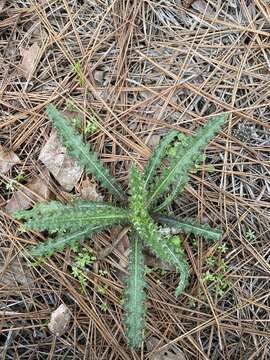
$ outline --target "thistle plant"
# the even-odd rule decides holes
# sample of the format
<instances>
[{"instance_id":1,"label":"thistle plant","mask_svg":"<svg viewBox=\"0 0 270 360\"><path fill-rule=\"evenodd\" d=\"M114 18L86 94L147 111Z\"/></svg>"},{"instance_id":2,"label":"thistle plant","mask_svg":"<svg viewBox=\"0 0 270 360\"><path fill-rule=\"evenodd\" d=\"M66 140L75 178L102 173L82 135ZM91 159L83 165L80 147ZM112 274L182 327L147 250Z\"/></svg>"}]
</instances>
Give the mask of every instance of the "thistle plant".
<instances>
[{"instance_id":1,"label":"thistle plant","mask_svg":"<svg viewBox=\"0 0 270 360\"><path fill-rule=\"evenodd\" d=\"M182 219L164 214L164 211L184 188L189 179L188 173L194 166L208 142L216 135L227 117L225 113L215 116L193 136L184 138L171 156L167 150L179 135L177 130L169 131L154 151L142 173L135 165L131 166L129 177L129 194L125 193L120 185L94 153L72 126L54 106L50 105L47 110L48 116L70 154L84 167L86 172L91 173L113 197L113 203L80 200L76 200L70 204L63 204L57 201L52 201L48 203L39 203L30 210L16 212L14 218L25 220L24 229L29 230L47 231L52 234L48 240L28 249L27 256L38 257L51 256L57 251L61 251L68 247L73 247L80 242L112 226L121 224L130 226L128 266L128 274L124 296L125 322L127 339L130 347L137 348L142 344L145 324L145 290L146 286L143 247L148 246L157 257L174 265L180 276L180 280L175 292L177 297L184 290L188 282L188 265L184 251L174 238L169 236L162 237L159 230L159 226L165 225L177 228L186 233L202 236L206 239L220 240L221 229L212 229L209 225L201 224L192 219L186 218ZM167 163L166 167L162 166L166 157ZM156 173L160 168L160 176ZM165 193L170 194L164 198Z\"/></svg>"}]
</instances>

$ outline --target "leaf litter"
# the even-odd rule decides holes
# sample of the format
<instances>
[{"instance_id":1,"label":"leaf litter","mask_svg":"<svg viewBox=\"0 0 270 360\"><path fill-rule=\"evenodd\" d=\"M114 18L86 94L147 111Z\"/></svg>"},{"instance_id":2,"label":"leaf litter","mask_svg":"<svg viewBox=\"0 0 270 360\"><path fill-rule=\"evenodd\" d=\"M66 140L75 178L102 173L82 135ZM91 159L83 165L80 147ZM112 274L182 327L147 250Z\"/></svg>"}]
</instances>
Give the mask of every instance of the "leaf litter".
<instances>
[{"instance_id":1,"label":"leaf litter","mask_svg":"<svg viewBox=\"0 0 270 360\"><path fill-rule=\"evenodd\" d=\"M77 164L76 160L72 159L67 153L67 149L62 145L55 131L53 130L48 140L42 148L39 156L39 160L45 165L48 170L55 178L64 189L69 192L73 189L75 185L80 179L83 172L83 168Z\"/></svg>"},{"instance_id":2,"label":"leaf litter","mask_svg":"<svg viewBox=\"0 0 270 360\"><path fill-rule=\"evenodd\" d=\"M48 200L50 195L50 191L47 184L39 177L35 177L27 182L27 184L22 187L14 192L5 207L6 211L11 214L16 211L21 210L28 209L33 206L34 202L39 201L44 201Z\"/></svg>"},{"instance_id":3,"label":"leaf litter","mask_svg":"<svg viewBox=\"0 0 270 360\"><path fill-rule=\"evenodd\" d=\"M33 76L37 63L38 58L40 55L41 48L39 46L37 42L35 42L28 48L20 48L20 53L22 57L22 60L20 66L20 71L21 69L23 75L27 81L30 81Z\"/></svg>"},{"instance_id":4,"label":"leaf litter","mask_svg":"<svg viewBox=\"0 0 270 360\"><path fill-rule=\"evenodd\" d=\"M48 325L49 330L50 330L54 335L59 336L63 335L68 329L71 318L71 314L69 309L68 308L65 304L61 304L56 310L52 312L49 324Z\"/></svg>"},{"instance_id":5,"label":"leaf litter","mask_svg":"<svg viewBox=\"0 0 270 360\"><path fill-rule=\"evenodd\" d=\"M11 170L13 166L20 163L20 159L19 158L12 150L8 150L3 147L0 144L0 174L5 174L10 170Z\"/></svg>"},{"instance_id":6,"label":"leaf litter","mask_svg":"<svg viewBox=\"0 0 270 360\"><path fill-rule=\"evenodd\" d=\"M44 136L35 120L44 115L44 109L52 97L60 102L68 97L87 109L89 104L105 123L108 133L99 136L98 151L103 153L125 183L132 154L142 164L148 155L136 145L153 131L162 133L172 126L182 131L192 131L213 112L228 110L231 114L230 127L207 150L207 161L215 166L216 171L212 173L201 171L192 175L192 184L171 209L176 214L191 216L218 218L232 251L226 259L228 266L226 275L233 283L233 287L220 298L209 286L202 287L197 275L203 273L207 257L211 255L215 244L200 242L193 244L191 239L184 239L192 262L189 270L193 280L191 287L177 304L173 298L174 276L167 277L162 287L148 286L155 315L147 319L149 336L154 335L164 344L182 336L181 349L188 359L212 357L218 359L245 353L248 358L262 358L269 353L269 344L266 340L269 333L269 294L268 267L265 261L269 256L269 131L269 103L268 99L269 67L268 45L269 31L268 1L228 1L220 2L169 0L162 2L129 2L129 6L122 6L121 2L110 4L93 1L80 6L78 2L57 2L39 1L47 21L36 7L28 8L28 1L7 1L8 11L1 13L1 33L3 39L0 45L6 71L0 72L1 81L6 87L0 97L8 105L19 99L16 110L0 105L0 137L4 144L10 136L13 144L19 144L21 160L38 157L42 143L34 144L33 139ZM3 329L2 340L8 345L7 358L51 357L71 359L85 357L130 359L149 358L148 349L142 354L127 351L120 321L121 314L119 281L113 270L108 274L108 301L116 312L101 313L97 302L90 289L86 299L70 280L69 256L61 256L52 260L52 267L43 266L37 277L40 286L38 294L32 288L25 292L14 284L15 298L3 290L1 295L12 310L34 301L38 309L46 310L72 293L73 297L67 299L77 308L73 331L66 334L64 339L56 339L53 350L50 341L42 344L40 340L47 336L40 314L33 315L26 310L29 319L26 327L20 318L10 318L5 314L9 327ZM6 74L19 67L22 58L14 54L13 49L20 49L23 39L37 24L52 40L48 47L38 76L32 78L31 91L23 92L16 78L7 78ZM81 59L86 67L105 72L94 75L92 92L78 86L74 87L74 76L70 76L71 59ZM0 246L19 246L22 237L16 237L17 225L4 218L0 219L5 237ZM256 138L245 129L242 137L235 131L242 125L255 126ZM99 250L104 244L106 237L99 235L96 244ZM18 329L15 340L5 341L14 328ZM255 234L248 244L245 234L249 229ZM9 193L2 191L2 202L7 200ZM223 313L230 313L229 317L221 319ZM23 130L29 135L22 141ZM61 186L56 185L56 192L61 193ZM28 241L28 235L23 233L23 241ZM106 258L104 262L109 269L110 263ZM25 123L26 110L30 115ZM89 12L94 15L89 22ZM126 136L128 129L134 133ZM68 17L67 4L71 11ZM82 59L83 52L88 58ZM92 81L90 72L87 77Z\"/></svg>"}]
</instances>

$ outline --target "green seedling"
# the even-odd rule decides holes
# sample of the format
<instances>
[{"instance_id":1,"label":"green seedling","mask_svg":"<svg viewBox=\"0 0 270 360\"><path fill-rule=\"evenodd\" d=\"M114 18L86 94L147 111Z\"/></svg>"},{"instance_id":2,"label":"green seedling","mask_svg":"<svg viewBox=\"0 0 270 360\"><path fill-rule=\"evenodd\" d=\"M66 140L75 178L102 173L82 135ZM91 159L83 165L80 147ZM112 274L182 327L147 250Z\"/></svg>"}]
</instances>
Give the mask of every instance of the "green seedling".
<instances>
[{"instance_id":1,"label":"green seedling","mask_svg":"<svg viewBox=\"0 0 270 360\"><path fill-rule=\"evenodd\" d=\"M104 312L107 312L108 308L108 304L105 302L104 302L100 305L100 309Z\"/></svg>"},{"instance_id":2,"label":"green seedling","mask_svg":"<svg viewBox=\"0 0 270 360\"><path fill-rule=\"evenodd\" d=\"M83 292L86 292L87 282L87 277L85 274L86 268L90 265L91 265L96 261L96 257L91 254L90 252L85 249L81 249L81 247L77 245L78 246L74 245L73 250L76 254L72 268L71 272L75 279L76 278L77 278L80 284L81 288Z\"/></svg>"},{"instance_id":3,"label":"green seedling","mask_svg":"<svg viewBox=\"0 0 270 360\"><path fill-rule=\"evenodd\" d=\"M188 283L188 265L185 253L176 237L167 237L163 238L159 231L159 226L164 225L178 229L182 232L218 241L221 236L221 230L212 228L206 224L200 224L194 219L185 218L181 219L158 212L160 208L166 209L184 188L189 180L189 173L198 158L210 140L214 137L226 120L227 115L223 114L216 116L197 131L194 136L186 137L184 146L178 146L175 156L168 156L167 149L179 134L176 130L169 131L154 151L142 174L135 165L131 166L129 176L129 193L125 193L120 185L90 148L89 144L83 142L81 137L70 123L54 106L50 105L47 110L49 118L56 129L60 138L73 158L99 181L101 186L108 190L114 199L114 203L80 200L76 200L69 204L65 204L55 201L47 203L40 203L30 210L17 212L13 217L25 220L24 226L29 230L46 231L50 233L57 232L47 240L27 250L27 255L32 257L51 256L57 251L62 251L67 247L73 247L78 243L112 226L121 224L130 226L128 266L128 275L124 295L125 323L128 342L131 347L136 348L142 344L145 325L145 306L146 290L143 248L146 244L158 258L175 266L177 271L180 275L180 280L175 292L177 297L185 289ZM78 267L74 271L76 276L81 276ZM171 193L164 200L164 193ZM79 261L80 265L87 262L88 260ZM165 157L167 161L166 167L163 166Z\"/></svg>"},{"instance_id":4,"label":"green seedling","mask_svg":"<svg viewBox=\"0 0 270 360\"><path fill-rule=\"evenodd\" d=\"M5 185L6 190L10 191L14 191L16 187L17 183L21 183L26 180L26 175L24 171L19 171L16 176L12 179L8 180L6 184Z\"/></svg>"},{"instance_id":5,"label":"green seedling","mask_svg":"<svg viewBox=\"0 0 270 360\"><path fill-rule=\"evenodd\" d=\"M73 69L79 78L79 83L81 87L84 87L86 83L85 77L82 69L80 61L79 60L77 61L73 64Z\"/></svg>"},{"instance_id":6,"label":"green seedling","mask_svg":"<svg viewBox=\"0 0 270 360\"><path fill-rule=\"evenodd\" d=\"M5 185L5 189L8 191L14 191L16 187L17 181L14 179L10 179L10 181L9 179Z\"/></svg>"},{"instance_id":7,"label":"green seedling","mask_svg":"<svg viewBox=\"0 0 270 360\"><path fill-rule=\"evenodd\" d=\"M249 241L251 241L255 239L256 237L256 235L254 231L250 229L248 229L245 234L245 238Z\"/></svg>"},{"instance_id":8,"label":"green seedling","mask_svg":"<svg viewBox=\"0 0 270 360\"><path fill-rule=\"evenodd\" d=\"M106 285L102 286L98 286L97 288L97 292L102 295L104 295L108 292L107 291L108 286Z\"/></svg>"},{"instance_id":9,"label":"green seedling","mask_svg":"<svg viewBox=\"0 0 270 360\"><path fill-rule=\"evenodd\" d=\"M221 256L225 254L228 250L227 244L223 244L217 247L218 256L212 255L206 258L206 265L209 270L205 271L202 278L206 285L210 285L214 284L215 291L219 296L223 295L225 291L231 287L231 282L227 279L225 274L228 268L226 261L222 258L220 259Z\"/></svg>"},{"instance_id":10,"label":"green seedling","mask_svg":"<svg viewBox=\"0 0 270 360\"><path fill-rule=\"evenodd\" d=\"M78 117L76 117L71 120L72 124L79 132L83 132L86 135L90 135L96 132L99 128L97 123L94 118L92 118L86 121L86 125L84 128L83 123L83 121Z\"/></svg>"}]
</instances>

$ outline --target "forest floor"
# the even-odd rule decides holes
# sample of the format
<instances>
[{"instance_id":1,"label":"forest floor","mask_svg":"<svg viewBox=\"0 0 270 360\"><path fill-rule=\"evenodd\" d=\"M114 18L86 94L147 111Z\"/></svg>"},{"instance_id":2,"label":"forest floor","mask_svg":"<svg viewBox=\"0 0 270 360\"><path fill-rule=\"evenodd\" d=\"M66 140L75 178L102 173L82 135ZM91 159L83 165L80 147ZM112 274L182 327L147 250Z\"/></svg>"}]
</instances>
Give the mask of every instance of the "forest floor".
<instances>
[{"instance_id":1,"label":"forest floor","mask_svg":"<svg viewBox=\"0 0 270 360\"><path fill-rule=\"evenodd\" d=\"M0 283L0 359L69 359L118 360L235 359L270 359L270 131L270 2L265 0L186 1L176 0L87 0L0 0ZM98 199L108 196L104 190L70 160L56 138L45 110L50 102L62 110L80 126L85 138L125 188L131 161L143 166L162 136L172 127L189 135L216 113L228 111L229 117L222 131L207 147L203 161L190 175L192 179L170 209L175 215L190 216L214 226L221 226L223 233L221 241L217 242L181 235L189 263L190 282L184 293L176 299L174 291L178 275L171 269L148 258L146 340L141 350L135 351L128 348L124 332L122 303L123 271L127 263L127 238L104 260L89 264L84 274L86 290L82 291L82 281L74 276L73 266L76 254L68 249L33 267L29 267L21 252L28 246L44 240L46 233L25 232L12 217L14 210L30 208L36 201L52 199L68 202L75 196ZM54 335L48 326L53 312L64 303L71 317L58 336ZM120 230L116 228L95 237L93 241L86 242L85 249L94 255L111 242Z\"/></svg>"}]
</instances>

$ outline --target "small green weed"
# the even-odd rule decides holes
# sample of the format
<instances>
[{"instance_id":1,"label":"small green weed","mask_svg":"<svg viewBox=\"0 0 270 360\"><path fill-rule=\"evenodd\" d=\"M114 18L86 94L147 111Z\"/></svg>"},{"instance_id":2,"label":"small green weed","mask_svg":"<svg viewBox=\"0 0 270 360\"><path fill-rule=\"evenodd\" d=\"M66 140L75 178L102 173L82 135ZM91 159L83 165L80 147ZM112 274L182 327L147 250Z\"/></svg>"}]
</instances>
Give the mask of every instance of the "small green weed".
<instances>
[{"instance_id":1,"label":"small green weed","mask_svg":"<svg viewBox=\"0 0 270 360\"><path fill-rule=\"evenodd\" d=\"M14 191L16 189L17 183L21 183L26 180L26 175L24 171L19 171L13 179L8 180L6 184L5 185L5 189L9 191Z\"/></svg>"},{"instance_id":2,"label":"small green weed","mask_svg":"<svg viewBox=\"0 0 270 360\"><path fill-rule=\"evenodd\" d=\"M245 238L249 241L255 240L256 236L255 232L253 230L249 229L248 229L245 234Z\"/></svg>"},{"instance_id":3,"label":"small green weed","mask_svg":"<svg viewBox=\"0 0 270 360\"><path fill-rule=\"evenodd\" d=\"M212 255L208 257L205 262L207 269L203 274L202 278L206 285L214 286L215 292L221 297L227 289L228 290L231 286L231 282L226 278L226 271L228 270L228 266L224 258L222 258L228 251L228 247L226 244L222 244L217 247L217 251L216 255Z\"/></svg>"},{"instance_id":4,"label":"small green weed","mask_svg":"<svg viewBox=\"0 0 270 360\"><path fill-rule=\"evenodd\" d=\"M17 181L13 179L11 179L7 181L5 185L5 189L8 191L14 191L16 187L17 183Z\"/></svg>"},{"instance_id":5,"label":"small green weed","mask_svg":"<svg viewBox=\"0 0 270 360\"><path fill-rule=\"evenodd\" d=\"M72 120L72 124L80 133L83 132L85 136L86 135L91 135L96 132L99 128L99 127L96 121L93 117L89 118L86 122L86 126L84 127L83 121L78 117L74 117Z\"/></svg>"},{"instance_id":6,"label":"small green weed","mask_svg":"<svg viewBox=\"0 0 270 360\"><path fill-rule=\"evenodd\" d=\"M79 83L81 87L84 87L86 83L85 77L82 69L80 61L79 60L75 62L72 67L73 67L73 69L79 78Z\"/></svg>"},{"instance_id":7,"label":"small green weed","mask_svg":"<svg viewBox=\"0 0 270 360\"><path fill-rule=\"evenodd\" d=\"M108 306L107 302L102 302L104 303L100 304L100 308L103 312L107 312L108 310Z\"/></svg>"},{"instance_id":8,"label":"small green weed","mask_svg":"<svg viewBox=\"0 0 270 360\"><path fill-rule=\"evenodd\" d=\"M102 295L106 295L108 287L109 286L106 285L102 286L98 286L97 288L97 292Z\"/></svg>"},{"instance_id":9,"label":"small green weed","mask_svg":"<svg viewBox=\"0 0 270 360\"><path fill-rule=\"evenodd\" d=\"M74 102L75 101L73 101L69 99L67 99L65 103L67 110L72 111L70 112L75 111L77 111L77 108Z\"/></svg>"},{"instance_id":10,"label":"small green weed","mask_svg":"<svg viewBox=\"0 0 270 360\"><path fill-rule=\"evenodd\" d=\"M77 278L80 284L82 292L86 292L87 282L87 277L85 273L87 266L91 265L96 261L96 257L92 255L89 251L83 248L78 247L74 247L73 250L76 254L74 261L72 265L72 269L71 272L75 279L76 278Z\"/></svg>"}]
</instances>

